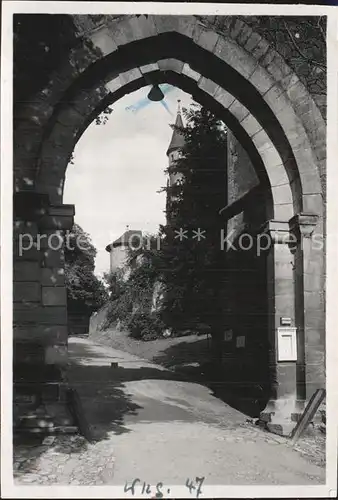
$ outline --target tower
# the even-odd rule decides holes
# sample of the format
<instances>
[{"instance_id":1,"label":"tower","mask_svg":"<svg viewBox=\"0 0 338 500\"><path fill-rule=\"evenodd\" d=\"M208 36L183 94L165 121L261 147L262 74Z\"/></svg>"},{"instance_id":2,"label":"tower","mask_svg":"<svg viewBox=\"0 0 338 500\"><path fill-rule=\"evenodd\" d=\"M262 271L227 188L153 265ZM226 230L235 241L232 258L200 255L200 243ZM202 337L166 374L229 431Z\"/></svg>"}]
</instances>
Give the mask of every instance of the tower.
<instances>
[{"instance_id":1,"label":"tower","mask_svg":"<svg viewBox=\"0 0 338 500\"><path fill-rule=\"evenodd\" d=\"M127 224L126 230L121 236L113 242L106 246L106 251L110 253L110 272L114 272L119 269L124 270L123 274L125 278L129 275L126 268L128 257L128 248L132 248L136 249L142 247L142 231L138 230L130 230Z\"/></svg>"},{"instance_id":2,"label":"tower","mask_svg":"<svg viewBox=\"0 0 338 500\"><path fill-rule=\"evenodd\" d=\"M171 173L170 169L174 164L176 160L180 157L181 151L185 144L185 140L183 134L176 128L184 128L181 112L180 100L178 100L178 107L176 119L171 140L166 154L167 154L169 166L169 178L167 182L167 187L172 187L178 180L182 178L182 174L178 173ZM167 208L167 213L170 202L170 198L167 193L167 200L166 204Z\"/></svg>"}]
</instances>

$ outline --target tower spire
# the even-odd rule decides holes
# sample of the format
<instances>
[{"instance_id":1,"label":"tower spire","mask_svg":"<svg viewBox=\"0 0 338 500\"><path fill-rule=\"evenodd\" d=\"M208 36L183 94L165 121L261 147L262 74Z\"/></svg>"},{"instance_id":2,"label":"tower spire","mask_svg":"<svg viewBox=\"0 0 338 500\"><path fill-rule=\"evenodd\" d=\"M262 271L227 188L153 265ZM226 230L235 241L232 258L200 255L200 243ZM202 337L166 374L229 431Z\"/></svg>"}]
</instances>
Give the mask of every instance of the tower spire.
<instances>
[{"instance_id":1,"label":"tower spire","mask_svg":"<svg viewBox=\"0 0 338 500\"><path fill-rule=\"evenodd\" d=\"M177 114L174 128L170 144L167 151L167 156L173 151L180 149L184 146L184 138L182 134L177 128L183 129L183 123L181 113L181 101L179 98L177 101L178 105Z\"/></svg>"}]
</instances>

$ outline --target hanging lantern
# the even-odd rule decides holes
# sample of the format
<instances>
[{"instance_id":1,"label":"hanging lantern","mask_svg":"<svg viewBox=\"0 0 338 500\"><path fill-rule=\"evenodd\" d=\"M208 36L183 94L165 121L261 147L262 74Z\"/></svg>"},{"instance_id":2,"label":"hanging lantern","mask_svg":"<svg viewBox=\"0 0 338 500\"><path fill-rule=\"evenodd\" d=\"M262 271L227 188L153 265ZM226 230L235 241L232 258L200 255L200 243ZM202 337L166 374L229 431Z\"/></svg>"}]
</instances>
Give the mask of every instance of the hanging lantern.
<instances>
[{"instance_id":1,"label":"hanging lantern","mask_svg":"<svg viewBox=\"0 0 338 500\"><path fill-rule=\"evenodd\" d=\"M164 98L164 94L163 93L157 84L155 85L153 85L147 97L151 101L157 102L162 100Z\"/></svg>"}]
</instances>

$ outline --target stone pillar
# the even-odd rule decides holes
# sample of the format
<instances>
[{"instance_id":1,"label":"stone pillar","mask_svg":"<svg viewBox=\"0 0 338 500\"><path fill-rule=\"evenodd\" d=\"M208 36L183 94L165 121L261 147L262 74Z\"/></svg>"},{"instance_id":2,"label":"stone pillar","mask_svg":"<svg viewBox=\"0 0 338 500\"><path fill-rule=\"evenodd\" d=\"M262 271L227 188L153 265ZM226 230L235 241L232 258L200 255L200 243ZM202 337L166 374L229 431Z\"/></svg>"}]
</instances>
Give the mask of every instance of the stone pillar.
<instances>
[{"instance_id":1,"label":"stone pillar","mask_svg":"<svg viewBox=\"0 0 338 500\"><path fill-rule=\"evenodd\" d=\"M325 322L324 299L324 258L323 237L318 222L318 217L313 214L298 214L287 223L283 222L269 221L264 229L270 235L272 244L268 257L269 337L274 380L271 399L261 416L262 420L267 421L271 430L283 434L289 434L293 428L298 417L303 410L306 402L317 388L325 388ZM291 326L296 326L297 357L295 362L278 361L278 329L282 317L291 318Z\"/></svg>"},{"instance_id":2,"label":"stone pillar","mask_svg":"<svg viewBox=\"0 0 338 500\"><path fill-rule=\"evenodd\" d=\"M63 378L63 368L66 362L67 334L67 315L66 292L64 280L63 243L63 231L72 227L73 223L74 209L72 205L51 206L47 195L31 192L21 192L14 195L14 261L13 326L14 354L13 358L14 390L20 401L20 396L24 395L33 402L35 398L38 406L45 399L59 400Z\"/></svg>"},{"instance_id":3,"label":"stone pillar","mask_svg":"<svg viewBox=\"0 0 338 500\"><path fill-rule=\"evenodd\" d=\"M318 388L325 388L325 320L324 297L324 256L323 239L318 222L319 218L315 214L301 214L297 215L290 220L290 228L297 241L295 248L295 275L296 293L295 310L298 333L297 387L298 413L302 411L304 404Z\"/></svg>"},{"instance_id":4,"label":"stone pillar","mask_svg":"<svg viewBox=\"0 0 338 500\"><path fill-rule=\"evenodd\" d=\"M289 230L289 223L271 220L264 227L264 232L270 244L267 257L267 278L268 308L269 364L271 384L271 397L265 409L261 414L261 420L266 422L270 430L282 434L288 434L293 426L290 415L295 412L296 402L296 361L279 361L278 352L278 329L281 325L281 318L291 318L291 326L295 326L295 293L294 270L294 257L291 246L292 240Z\"/></svg>"}]
</instances>

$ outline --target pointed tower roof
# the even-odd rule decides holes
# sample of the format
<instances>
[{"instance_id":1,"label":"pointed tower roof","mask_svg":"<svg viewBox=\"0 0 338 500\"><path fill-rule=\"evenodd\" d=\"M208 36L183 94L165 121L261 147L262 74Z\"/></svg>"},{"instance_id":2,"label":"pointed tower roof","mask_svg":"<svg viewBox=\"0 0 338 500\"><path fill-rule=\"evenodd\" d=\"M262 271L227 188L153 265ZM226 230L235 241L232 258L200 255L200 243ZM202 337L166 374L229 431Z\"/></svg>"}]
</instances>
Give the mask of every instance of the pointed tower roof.
<instances>
[{"instance_id":1,"label":"pointed tower roof","mask_svg":"<svg viewBox=\"0 0 338 500\"><path fill-rule=\"evenodd\" d=\"M181 114L180 101L179 99L178 101L178 108L176 120L175 125L172 136L167 152L167 156L173 151L179 149L180 149L184 146L185 142L184 137L176 128L177 127L183 128L184 127Z\"/></svg>"},{"instance_id":2,"label":"pointed tower roof","mask_svg":"<svg viewBox=\"0 0 338 500\"><path fill-rule=\"evenodd\" d=\"M117 239L113 242L106 246L106 250L107 252L111 252L113 248L114 248L122 246L127 247L127 246L134 245L135 247L139 244L142 237L142 231L138 230L130 230L128 224L126 227L126 231Z\"/></svg>"}]
</instances>

